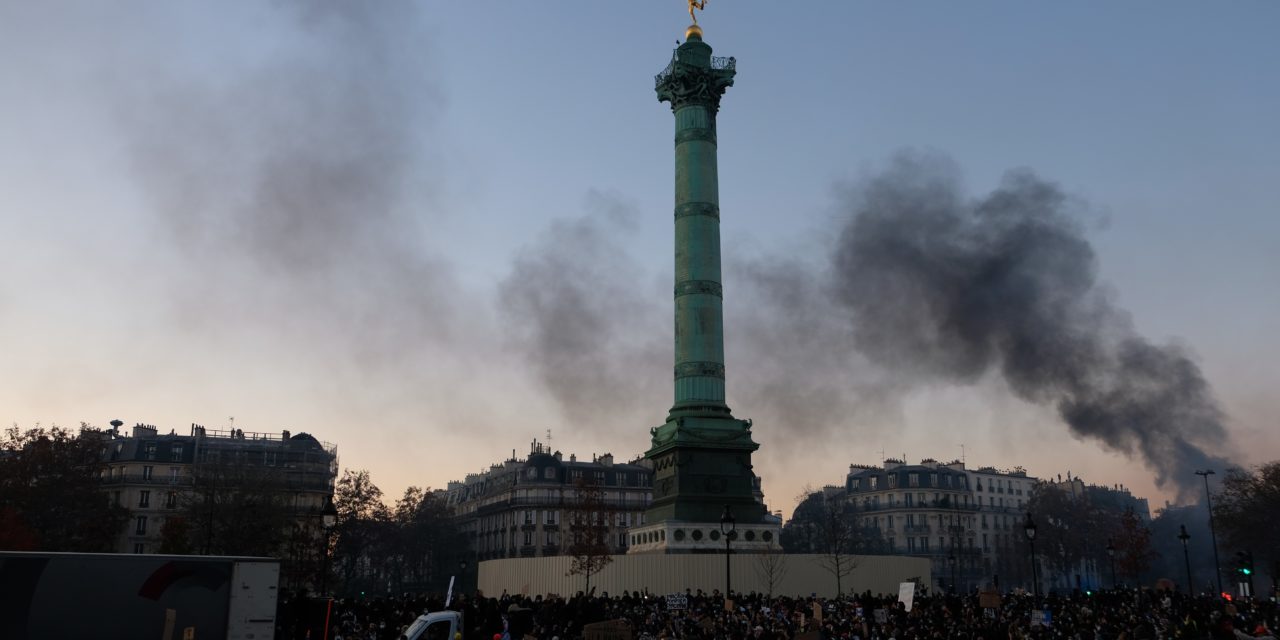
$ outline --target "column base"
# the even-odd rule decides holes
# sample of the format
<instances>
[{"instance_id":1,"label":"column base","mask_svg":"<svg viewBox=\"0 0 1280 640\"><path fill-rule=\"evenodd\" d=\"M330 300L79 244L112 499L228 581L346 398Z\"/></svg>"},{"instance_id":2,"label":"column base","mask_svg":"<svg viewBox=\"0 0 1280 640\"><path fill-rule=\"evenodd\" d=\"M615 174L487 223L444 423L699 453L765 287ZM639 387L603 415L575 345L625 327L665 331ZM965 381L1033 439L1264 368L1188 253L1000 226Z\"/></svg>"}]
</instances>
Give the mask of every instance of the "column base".
<instances>
[{"instance_id":1,"label":"column base","mask_svg":"<svg viewBox=\"0 0 1280 640\"><path fill-rule=\"evenodd\" d=\"M725 553L725 544L720 522L689 522L673 520L633 527L629 532L628 555L652 553L665 554L707 553ZM780 550L781 523L766 522L753 524L737 524L730 548L735 553L760 553Z\"/></svg>"}]
</instances>

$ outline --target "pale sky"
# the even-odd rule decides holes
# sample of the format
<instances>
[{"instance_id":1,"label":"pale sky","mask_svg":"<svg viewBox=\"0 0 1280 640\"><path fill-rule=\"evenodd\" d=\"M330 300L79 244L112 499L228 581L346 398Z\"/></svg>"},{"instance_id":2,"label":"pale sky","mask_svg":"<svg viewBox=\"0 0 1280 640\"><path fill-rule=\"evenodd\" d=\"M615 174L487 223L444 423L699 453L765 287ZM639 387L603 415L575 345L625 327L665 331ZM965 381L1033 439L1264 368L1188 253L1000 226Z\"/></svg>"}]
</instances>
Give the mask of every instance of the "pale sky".
<instances>
[{"instance_id":1,"label":"pale sky","mask_svg":"<svg viewBox=\"0 0 1280 640\"><path fill-rule=\"evenodd\" d=\"M147 423L186 434L191 423L264 432L305 431L338 445L343 468L368 469L390 499L410 485L438 488L546 438L565 453L639 456L671 403L672 115L652 88L689 20L682 2L121 2L0 2L0 406L3 424ZM1280 458L1280 337L1280 87L1276 83L1280 6L1267 2L894 3L713 0L699 19L716 54L737 57L738 76L722 102L719 129L729 405L753 423L768 506L789 513L802 486L840 483L849 465L891 456L957 458L1045 477L1070 471L1098 484L1124 483L1159 506L1167 496L1140 464L1069 433L1053 409L1018 400L994 373L973 384L885 384L898 373L871 365L838 337L816 343L793 334L795 308L763 302L760 286L783 268L821 276L831 242L850 215L844 195L906 148L949 156L974 198L990 192L1009 169L1028 168L1080 201L1079 221L1098 256L1098 278L1143 337L1190 351L1214 390L1235 450L1250 464Z\"/></svg>"}]
</instances>

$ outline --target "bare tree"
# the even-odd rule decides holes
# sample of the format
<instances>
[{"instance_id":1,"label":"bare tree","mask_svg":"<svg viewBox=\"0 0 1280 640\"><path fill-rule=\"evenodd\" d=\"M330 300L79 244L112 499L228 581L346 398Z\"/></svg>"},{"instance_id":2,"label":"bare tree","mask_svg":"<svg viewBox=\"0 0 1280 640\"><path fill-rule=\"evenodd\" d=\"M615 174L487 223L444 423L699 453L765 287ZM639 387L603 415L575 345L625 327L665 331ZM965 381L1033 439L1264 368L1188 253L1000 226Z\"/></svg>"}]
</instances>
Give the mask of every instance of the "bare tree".
<instances>
[{"instance_id":1,"label":"bare tree","mask_svg":"<svg viewBox=\"0 0 1280 640\"><path fill-rule=\"evenodd\" d=\"M755 555L756 571L761 580L765 584L767 595L771 598L775 589L785 577L788 570L787 557L781 548L772 546L765 550Z\"/></svg>"},{"instance_id":2,"label":"bare tree","mask_svg":"<svg viewBox=\"0 0 1280 640\"><path fill-rule=\"evenodd\" d=\"M837 597L843 594L843 580L857 568L857 561L855 555L859 531L852 507L843 501L824 499L824 513L819 529L820 542L823 548L820 564L835 577L837 589Z\"/></svg>"},{"instance_id":3,"label":"bare tree","mask_svg":"<svg viewBox=\"0 0 1280 640\"><path fill-rule=\"evenodd\" d=\"M232 451L226 456L213 457L192 467L191 489L180 497L181 514L162 530L162 540L167 549L180 545L179 535L186 535L192 550L207 555L278 556L289 540L293 519L289 504L289 495L281 470L275 467L250 463Z\"/></svg>"},{"instance_id":4,"label":"bare tree","mask_svg":"<svg viewBox=\"0 0 1280 640\"><path fill-rule=\"evenodd\" d=\"M580 478L574 482L575 495L567 511L571 540L566 550L572 558L571 568L566 575L584 575L586 582L584 593L590 594L590 579L592 574L597 573L613 560L608 543L608 531L612 509L605 501L601 487L593 481Z\"/></svg>"}]
</instances>

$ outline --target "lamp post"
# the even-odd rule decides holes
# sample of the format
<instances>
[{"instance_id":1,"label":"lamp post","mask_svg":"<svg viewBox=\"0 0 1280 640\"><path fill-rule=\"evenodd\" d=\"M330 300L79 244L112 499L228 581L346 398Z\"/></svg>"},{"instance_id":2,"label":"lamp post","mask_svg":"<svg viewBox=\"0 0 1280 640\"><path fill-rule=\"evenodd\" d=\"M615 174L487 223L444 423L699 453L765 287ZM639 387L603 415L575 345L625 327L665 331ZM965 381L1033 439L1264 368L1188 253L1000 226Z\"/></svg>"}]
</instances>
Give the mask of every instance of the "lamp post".
<instances>
[{"instance_id":1,"label":"lamp post","mask_svg":"<svg viewBox=\"0 0 1280 640\"><path fill-rule=\"evenodd\" d=\"M730 550L731 539L736 530L736 522L729 505L726 504L720 520L720 529L725 541L725 559L726 577L725 600L729 599L731 585Z\"/></svg>"},{"instance_id":2,"label":"lamp post","mask_svg":"<svg viewBox=\"0 0 1280 640\"><path fill-rule=\"evenodd\" d=\"M1194 583L1192 578L1191 569L1189 558L1188 544L1191 537L1186 530L1185 525L1180 525L1180 532L1177 537L1181 542L1183 547L1187 581L1188 595L1195 595L1195 590Z\"/></svg>"},{"instance_id":3,"label":"lamp post","mask_svg":"<svg viewBox=\"0 0 1280 640\"><path fill-rule=\"evenodd\" d=\"M1030 512L1027 512L1024 524L1024 532L1030 544L1030 550L1032 571L1033 593L1034 597L1038 600L1039 594L1039 589L1034 542L1037 527L1031 516Z\"/></svg>"},{"instance_id":4,"label":"lamp post","mask_svg":"<svg viewBox=\"0 0 1280 640\"><path fill-rule=\"evenodd\" d=\"M321 593L322 597L328 597L327 582L329 567L330 537L339 517L331 496L326 496L324 505L321 511L321 521L323 530L322 567Z\"/></svg>"},{"instance_id":5,"label":"lamp post","mask_svg":"<svg viewBox=\"0 0 1280 640\"><path fill-rule=\"evenodd\" d=\"M1216 473L1212 469L1193 472L1203 478L1206 492L1206 503L1209 513L1209 525L1211 536L1211 543L1213 548L1214 566L1214 572L1218 593L1219 594L1223 593L1221 578L1220 566L1216 541L1216 533L1214 527L1211 498L1208 482L1208 476Z\"/></svg>"},{"instance_id":6,"label":"lamp post","mask_svg":"<svg viewBox=\"0 0 1280 640\"><path fill-rule=\"evenodd\" d=\"M1118 588L1118 584L1116 576L1115 563L1115 557L1116 549L1113 544L1111 539L1108 539L1108 544L1106 548L1106 552L1109 558L1112 578L1112 586L1113 590Z\"/></svg>"},{"instance_id":7,"label":"lamp post","mask_svg":"<svg viewBox=\"0 0 1280 640\"><path fill-rule=\"evenodd\" d=\"M957 559L953 550L952 554L948 556L948 560L951 572L951 587L953 593L957 593L956 582L956 571Z\"/></svg>"}]
</instances>

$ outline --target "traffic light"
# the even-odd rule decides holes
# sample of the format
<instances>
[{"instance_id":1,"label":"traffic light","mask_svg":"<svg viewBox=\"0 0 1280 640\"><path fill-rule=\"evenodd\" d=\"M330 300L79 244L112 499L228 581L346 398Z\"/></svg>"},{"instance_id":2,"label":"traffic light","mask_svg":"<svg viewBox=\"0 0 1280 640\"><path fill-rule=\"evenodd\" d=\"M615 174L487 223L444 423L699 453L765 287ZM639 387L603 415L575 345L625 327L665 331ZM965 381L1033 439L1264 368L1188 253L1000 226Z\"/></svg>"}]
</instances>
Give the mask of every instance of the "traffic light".
<instances>
[{"instance_id":1,"label":"traffic light","mask_svg":"<svg viewBox=\"0 0 1280 640\"><path fill-rule=\"evenodd\" d=\"M1240 551L1236 553L1237 563L1237 571L1244 576L1251 576L1253 572L1253 557L1251 551Z\"/></svg>"}]
</instances>

